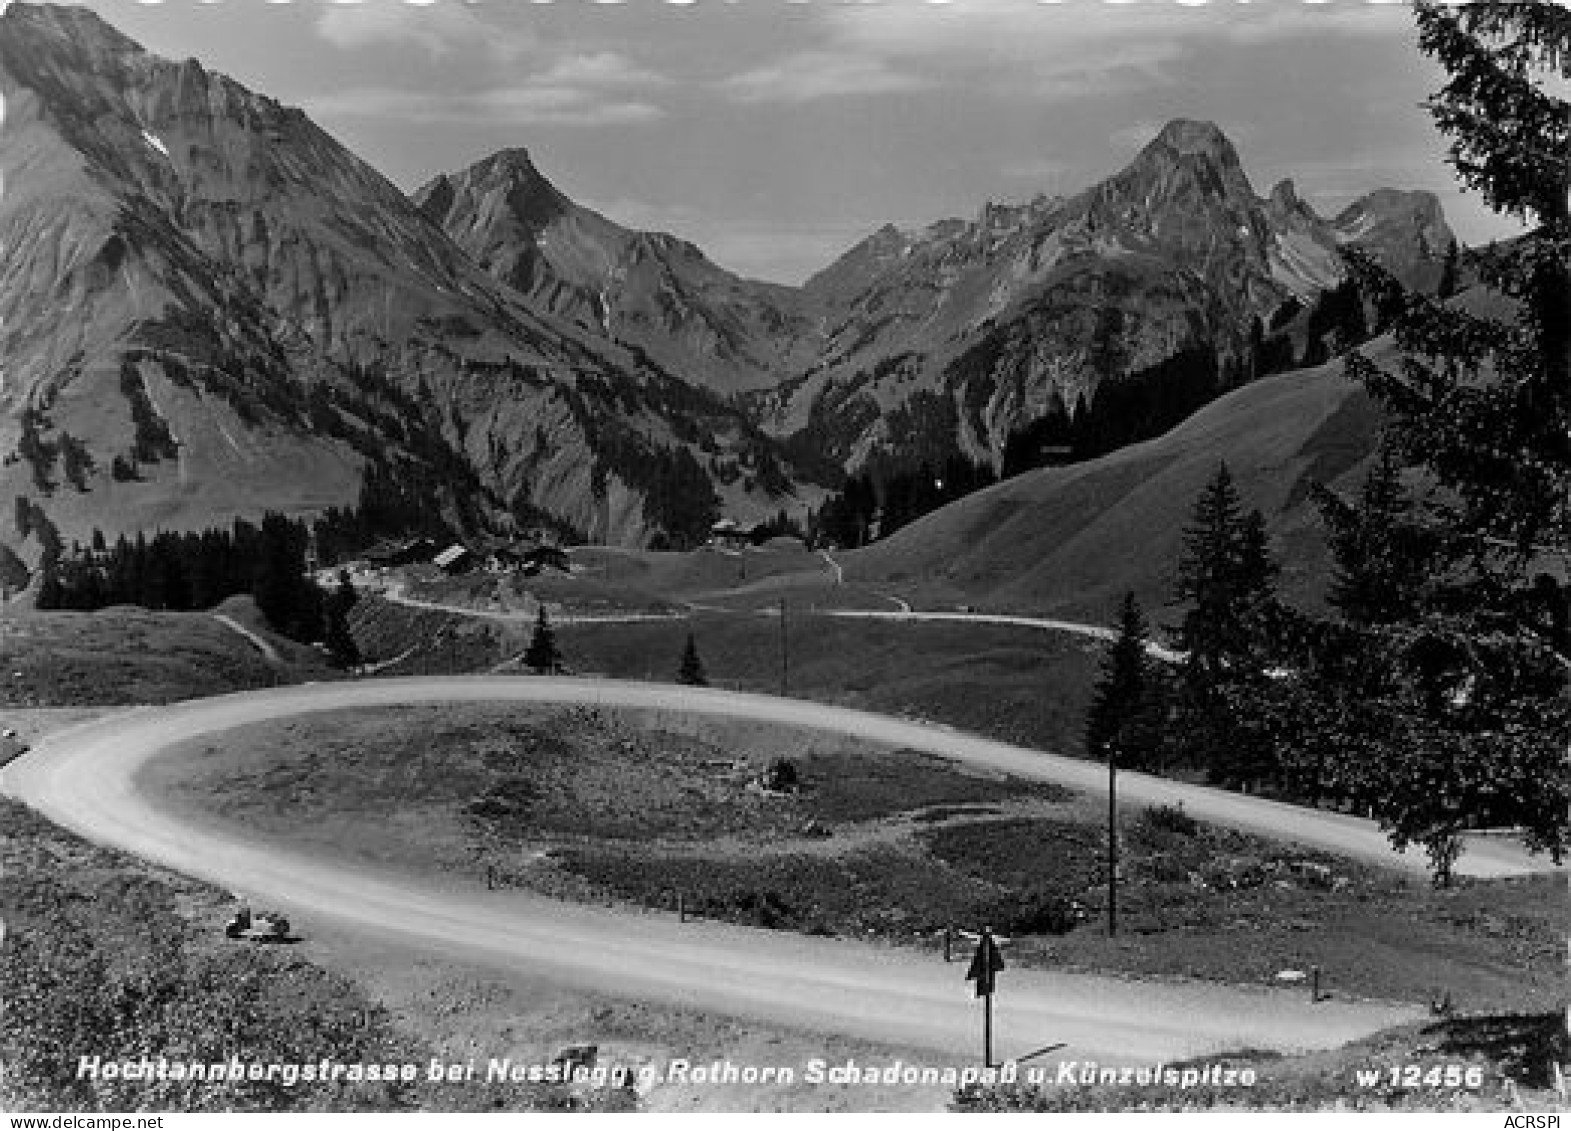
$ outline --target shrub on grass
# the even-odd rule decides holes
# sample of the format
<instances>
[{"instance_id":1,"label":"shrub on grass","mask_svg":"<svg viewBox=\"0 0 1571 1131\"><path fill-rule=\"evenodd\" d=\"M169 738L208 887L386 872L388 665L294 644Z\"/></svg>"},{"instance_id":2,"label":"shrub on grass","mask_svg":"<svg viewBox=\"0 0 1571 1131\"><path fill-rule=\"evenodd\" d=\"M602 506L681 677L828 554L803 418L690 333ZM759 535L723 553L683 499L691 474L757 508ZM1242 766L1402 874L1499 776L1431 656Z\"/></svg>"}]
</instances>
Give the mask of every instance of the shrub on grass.
<instances>
[{"instance_id":1,"label":"shrub on grass","mask_svg":"<svg viewBox=\"0 0 1571 1131\"><path fill-rule=\"evenodd\" d=\"M778 757L770 763L764 775L762 783L765 789L775 792L795 792L801 785L799 770L790 758Z\"/></svg>"},{"instance_id":2,"label":"shrub on grass","mask_svg":"<svg viewBox=\"0 0 1571 1131\"><path fill-rule=\"evenodd\" d=\"M1194 837L1200 830L1200 823L1183 809L1182 805L1169 805L1165 804L1146 808L1141 817L1142 824L1153 831L1170 833L1185 837Z\"/></svg>"},{"instance_id":3,"label":"shrub on grass","mask_svg":"<svg viewBox=\"0 0 1571 1131\"><path fill-rule=\"evenodd\" d=\"M992 926L994 930L1006 935L1064 935L1074 929L1081 920L1081 909L1075 900L1050 892L1034 891L1022 894L1003 897L982 907L976 919Z\"/></svg>"},{"instance_id":4,"label":"shrub on grass","mask_svg":"<svg viewBox=\"0 0 1571 1131\"><path fill-rule=\"evenodd\" d=\"M539 799L539 790L532 781L521 777L508 777L494 784L483 794L468 803L466 807L471 816L484 820L501 821L526 816L532 805Z\"/></svg>"}]
</instances>

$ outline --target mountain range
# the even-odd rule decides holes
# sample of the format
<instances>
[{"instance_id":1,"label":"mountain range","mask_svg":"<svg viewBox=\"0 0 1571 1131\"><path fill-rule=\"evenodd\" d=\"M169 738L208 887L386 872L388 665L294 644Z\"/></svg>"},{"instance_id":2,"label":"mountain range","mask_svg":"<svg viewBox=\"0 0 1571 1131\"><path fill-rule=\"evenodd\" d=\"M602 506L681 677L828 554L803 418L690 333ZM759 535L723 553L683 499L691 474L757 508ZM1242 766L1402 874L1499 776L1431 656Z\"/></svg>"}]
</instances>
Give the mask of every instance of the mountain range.
<instances>
[{"instance_id":1,"label":"mountain range","mask_svg":"<svg viewBox=\"0 0 1571 1131\"><path fill-rule=\"evenodd\" d=\"M1342 248L1359 246L1415 286L1433 288L1452 237L1432 194L1379 189L1325 220L1285 182L1257 196L1230 141L1211 123L1174 120L1126 168L1076 196L985 206L973 221L945 220L916 233L884 227L797 288L739 278L675 236L630 230L568 199L515 147L404 193L295 110L189 61L159 59L84 9L13 3L0 17L0 92L5 98L0 278L0 491L23 498L65 538L162 528L195 528L272 508L303 515L356 501L367 480L398 483L458 527L554 525L584 538L629 544L690 543L720 514L751 518L812 507L846 470L955 454L997 467L1009 437L1049 412L1083 410L1102 389L1201 350L1215 362L1214 394L1245 381L1262 326L1292 334L1294 315L1343 278ZM37 522L0 531L0 542L35 557Z\"/></svg>"}]
</instances>

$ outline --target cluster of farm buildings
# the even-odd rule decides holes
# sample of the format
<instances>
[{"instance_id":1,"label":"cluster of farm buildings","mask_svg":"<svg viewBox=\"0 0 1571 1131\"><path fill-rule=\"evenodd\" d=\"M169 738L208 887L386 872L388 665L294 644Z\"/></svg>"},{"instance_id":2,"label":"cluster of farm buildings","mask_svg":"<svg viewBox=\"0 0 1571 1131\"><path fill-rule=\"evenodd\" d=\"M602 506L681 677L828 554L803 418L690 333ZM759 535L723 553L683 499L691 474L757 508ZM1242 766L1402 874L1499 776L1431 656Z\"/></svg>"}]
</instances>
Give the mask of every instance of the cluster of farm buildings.
<instances>
[{"instance_id":1,"label":"cluster of farm buildings","mask_svg":"<svg viewBox=\"0 0 1571 1131\"><path fill-rule=\"evenodd\" d=\"M380 545L364 553L361 558L372 568L384 569L402 566L430 564L450 575L479 571L535 576L548 569L567 572L570 566L566 550L550 542L530 540L514 542L496 541L488 543L438 542L424 536Z\"/></svg>"}]
</instances>

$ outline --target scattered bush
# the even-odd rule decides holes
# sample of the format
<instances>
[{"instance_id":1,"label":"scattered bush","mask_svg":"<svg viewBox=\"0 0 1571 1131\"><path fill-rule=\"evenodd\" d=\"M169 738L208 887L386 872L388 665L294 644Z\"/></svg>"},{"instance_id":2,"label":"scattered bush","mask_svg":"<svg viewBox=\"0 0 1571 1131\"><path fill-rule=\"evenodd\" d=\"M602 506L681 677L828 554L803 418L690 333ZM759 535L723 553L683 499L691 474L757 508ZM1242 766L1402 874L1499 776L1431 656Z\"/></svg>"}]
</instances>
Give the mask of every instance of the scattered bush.
<instances>
[{"instance_id":1,"label":"scattered bush","mask_svg":"<svg viewBox=\"0 0 1571 1131\"><path fill-rule=\"evenodd\" d=\"M778 757L770 763L762 779L762 784L764 788L773 792L794 792L800 788L801 784L799 772L795 763L790 758Z\"/></svg>"},{"instance_id":2,"label":"scattered bush","mask_svg":"<svg viewBox=\"0 0 1571 1131\"><path fill-rule=\"evenodd\" d=\"M1185 811L1181 804L1149 807L1142 814L1142 823L1150 830L1171 833L1186 837L1194 837L1200 830L1200 823Z\"/></svg>"},{"instance_id":3,"label":"scattered bush","mask_svg":"<svg viewBox=\"0 0 1571 1131\"><path fill-rule=\"evenodd\" d=\"M539 788L531 781L521 777L509 777L491 786L486 792L469 803L466 808L471 815L482 820L495 821L524 817L539 797Z\"/></svg>"},{"instance_id":4,"label":"scattered bush","mask_svg":"<svg viewBox=\"0 0 1571 1131\"><path fill-rule=\"evenodd\" d=\"M986 907L978 918L997 931L1006 935L1063 935L1069 933L1083 920L1083 908L1074 900L1051 892L1035 891L1000 899L990 907Z\"/></svg>"}]
</instances>

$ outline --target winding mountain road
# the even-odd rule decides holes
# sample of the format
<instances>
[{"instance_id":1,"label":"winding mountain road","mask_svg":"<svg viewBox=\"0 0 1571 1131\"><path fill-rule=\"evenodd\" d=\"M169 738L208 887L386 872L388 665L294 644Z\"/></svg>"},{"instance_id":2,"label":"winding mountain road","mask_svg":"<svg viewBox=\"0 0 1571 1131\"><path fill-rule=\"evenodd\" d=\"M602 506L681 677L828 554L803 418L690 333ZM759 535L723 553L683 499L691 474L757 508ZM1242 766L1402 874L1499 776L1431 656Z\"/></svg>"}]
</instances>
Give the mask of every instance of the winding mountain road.
<instances>
[{"instance_id":1,"label":"winding mountain road","mask_svg":"<svg viewBox=\"0 0 1571 1131\"><path fill-rule=\"evenodd\" d=\"M149 760L176 743L251 723L344 708L475 702L561 703L683 711L808 727L936 752L962 762L1094 790L1103 781L1098 767L931 726L804 701L679 686L603 680L472 676L387 679L284 687L127 711L57 732L0 771L0 790L92 840L286 908L306 923L336 921L354 929L407 939L427 952L522 971L583 988L968 1057L975 1052L977 1017L960 967L896 949L586 907L379 872L310 854L250 843L241 831L186 822L138 788L138 772ZM1011 968L997 998L998 1048L1007 1056L1065 1041L1065 1053L1128 1063L1202 1054L1243 1046L1300 1049L1329 1047L1418 1014L1414 1007L1382 1003L1306 1002L1304 993L1200 983L1170 984ZM1395 856L1368 823L1129 774L1122 784L1130 801L1181 801L1197 816L1405 867L1421 867L1421 861ZM1459 870L1489 876L1535 870L1535 863L1501 843L1471 849Z\"/></svg>"},{"instance_id":2,"label":"winding mountain road","mask_svg":"<svg viewBox=\"0 0 1571 1131\"><path fill-rule=\"evenodd\" d=\"M1110 642L1118 637L1115 629L1103 625L1013 614L916 610L904 599L888 594L878 595L900 606L894 610L810 609L806 615L903 622L958 623L1011 627L1083 636ZM392 585L381 593L389 601L409 607L444 612L464 617L497 621L532 622L536 614L485 610L409 597L403 585ZM587 625L682 620L688 612L659 613L557 614L551 619L555 625ZM787 587L802 575L782 573L750 584L699 596L732 595ZM1180 662L1184 653L1150 641L1145 648L1152 657L1169 662ZM725 607L683 601L689 612L696 610L749 614ZM767 617L775 614L773 607L751 611L750 615ZM826 560L838 570L839 566L826 555Z\"/></svg>"},{"instance_id":3,"label":"winding mountain road","mask_svg":"<svg viewBox=\"0 0 1571 1131\"><path fill-rule=\"evenodd\" d=\"M380 595L389 602L411 608L444 612L474 619L523 624L532 624L537 620L537 612L485 610L409 597L406 584L396 583L380 591ZM602 614L548 614L553 625L576 625L619 624L679 620L684 618L685 613L644 613L622 612Z\"/></svg>"},{"instance_id":4,"label":"winding mountain road","mask_svg":"<svg viewBox=\"0 0 1571 1131\"><path fill-rule=\"evenodd\" d=\"M904 606L901 610L828 610L818 614L839 618L915 622L964 623L1013 627L1085 636L1104 641L1114 641L1118 635L1116 630L1106 626L1056 619L1007 614L926 611L913 609L898 597L888 597ZM1155 642L1148 642L1145 651L1155 658L1175 663L1183 660L1185 654Z\"/></svg>"},{"instance_id":5,"label":"winding mountain road","mask_svg":"<svg viewBox=\"0 0 1571 1131\"><path fill-rule=\"evenodd\" d=\"M212 618L250 643L270 663L276 665L282 662L279 653L266 639L227 614L211 613Z\"/></svg>"}]
</instances>

